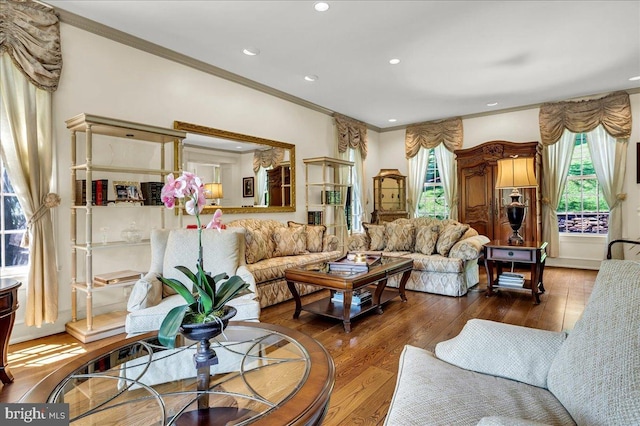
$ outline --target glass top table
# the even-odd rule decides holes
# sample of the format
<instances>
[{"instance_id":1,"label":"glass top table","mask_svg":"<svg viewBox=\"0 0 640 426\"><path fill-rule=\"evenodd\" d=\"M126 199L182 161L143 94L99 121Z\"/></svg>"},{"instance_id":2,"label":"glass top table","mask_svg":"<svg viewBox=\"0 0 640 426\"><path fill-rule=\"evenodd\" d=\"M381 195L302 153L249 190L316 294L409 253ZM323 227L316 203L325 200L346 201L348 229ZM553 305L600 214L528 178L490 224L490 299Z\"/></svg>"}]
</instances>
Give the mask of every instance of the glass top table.
<instances>
[{"instance_id":1,"label":"glass top table","mask_svg":"<svg viewBox=\"0 0 640 426\"><path fill-rule=\"evenodd\" d=\"M222 334L210 340L211 348L215 350L218 360L216 365L197 369L193 359L198 343L186 340L181 335L175 349L167 349L159 344L154 334L150 333L111 344L71 361L46 377L22 398L20 402L68 403L71 425L93 424L154 425L206 424L211 425L277 424L281 425L320 424L326 413L335 378L335 368L331 357L321 344L307 335L285 327L255 322L231 322Z\"/></svg>"}]
</instances>

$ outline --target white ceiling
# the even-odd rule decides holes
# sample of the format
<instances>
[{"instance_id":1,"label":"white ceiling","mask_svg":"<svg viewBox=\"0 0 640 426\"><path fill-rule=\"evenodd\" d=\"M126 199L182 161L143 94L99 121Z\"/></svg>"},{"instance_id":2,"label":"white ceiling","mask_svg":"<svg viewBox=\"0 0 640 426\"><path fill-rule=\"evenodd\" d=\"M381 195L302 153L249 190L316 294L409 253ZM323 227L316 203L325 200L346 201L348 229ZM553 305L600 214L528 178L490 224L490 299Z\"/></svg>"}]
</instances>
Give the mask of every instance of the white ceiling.
<instances>
[{"instance_id":1,"label":"white ceiling","mask_svg":"<svg viewBox=\"0 0 640 426\"><path fill-rule=\"evenodd\" d=\"M640 81L629 81L631 77L640 76L640 1L329 1L330 9L321 13L314 10L314 1L137 1L46 1L55 7L122 31L321 107L365 122L381 130L417 122L503 110L640 87ZM260 54L252 57L242 54L243 48L259 48ZM304 75L318 75L316 82L305 82ZM397 66L388 64L393 57L402 60Z\"/></svg>"}]
</instances>

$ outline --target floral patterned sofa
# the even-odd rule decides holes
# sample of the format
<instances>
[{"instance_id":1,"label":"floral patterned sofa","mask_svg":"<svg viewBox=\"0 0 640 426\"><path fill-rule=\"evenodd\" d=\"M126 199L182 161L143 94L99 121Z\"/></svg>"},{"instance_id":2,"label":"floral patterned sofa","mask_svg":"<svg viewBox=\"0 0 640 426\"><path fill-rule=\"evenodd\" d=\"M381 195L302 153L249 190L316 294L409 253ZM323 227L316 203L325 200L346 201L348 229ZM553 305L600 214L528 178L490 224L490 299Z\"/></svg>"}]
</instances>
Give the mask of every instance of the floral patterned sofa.
<instances>
[{"instance_id":1,"label":"floral patterned sofa","mask_svg":"<svg viewBox=\"0 0 640 426\"><path fill-rule=\"evenodd\" d=\"M275 220L250 218L236 220L226 223L226 227L243 228L245 233L245 242L244 255L247 269L255 279L260 306L264 307L276 304L292 298L284 276L284 271L289 268L305 264L323 261L334 260L342 256L338 248L338 239L335 235L327 234L325 226L300 224L290 221L285 224ZM301 295L311 293L319 289L313 287L296 284Z\"/></svg>"},{"instance_id":2,"label":"floral patterned sofa","mask_svg":"<svg viewBox=\"0 0 640 426\"><path fill-rule=\"evenodd\" d=\"M482 252L482 247L490 240L469 226L450 219L443 220L423 217L424 218L400 219L379 225L363 224L366 232L352 234L349 239L348 250L352 252L381 253L388 256L401 256L413 259L413 268L405 289L452 296L464 296L469 288L475 286L479 281L478 259ZM398 286L399 276L389 279L388 287Z\"/></svg>"}]
</instances>

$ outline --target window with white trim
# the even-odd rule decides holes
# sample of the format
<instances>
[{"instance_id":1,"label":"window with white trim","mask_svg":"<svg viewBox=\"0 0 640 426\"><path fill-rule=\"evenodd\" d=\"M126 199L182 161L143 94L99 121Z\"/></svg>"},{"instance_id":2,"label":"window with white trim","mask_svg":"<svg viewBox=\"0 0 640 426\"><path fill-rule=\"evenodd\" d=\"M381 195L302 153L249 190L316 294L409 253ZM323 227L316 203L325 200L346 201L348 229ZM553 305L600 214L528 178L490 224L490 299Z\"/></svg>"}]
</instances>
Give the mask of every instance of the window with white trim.
<instances>
[{"instance_id":1,"label":"window with white trim","mask_svg":"<svg viewBox=\"0 0 640 426\"><path fill-rule=\"evenodd\" d=\"M418 217L432 217L440 219L445 219L449 217L449 207L446 202L444 194L444 190L436 161L434 149L430 148L428 154L428 160L422 192L418 204Z\"/></svg>"},{"instance_id":2,"label":"window with white trim","mask_svg":"<svg viewBox=\"0 0 640 426\"><path fill-rule=\"evenodd\" d=\"M0 175L2 178L0 189L0 239L1 246L0 263L0 269L2 273L7 275L19 273L24 271L29 259L28 248L20 246L26 227L26 219L10 181L6 170L0 159Z\"/></svg>"},{"instance_id":3,"label":"window with white trim","mask_svg":"<svg viewBox=\"0 0 640 426\"><path fill-rule=\"evenodd\" d=\"M605 200L598 182L588 146L587 134L581 133L575 136L575 145L565 187L559 203L557 211L559 232L570 234L601 234L606 235L608 230L609 208Z\"/></svg>"}]
</instances>

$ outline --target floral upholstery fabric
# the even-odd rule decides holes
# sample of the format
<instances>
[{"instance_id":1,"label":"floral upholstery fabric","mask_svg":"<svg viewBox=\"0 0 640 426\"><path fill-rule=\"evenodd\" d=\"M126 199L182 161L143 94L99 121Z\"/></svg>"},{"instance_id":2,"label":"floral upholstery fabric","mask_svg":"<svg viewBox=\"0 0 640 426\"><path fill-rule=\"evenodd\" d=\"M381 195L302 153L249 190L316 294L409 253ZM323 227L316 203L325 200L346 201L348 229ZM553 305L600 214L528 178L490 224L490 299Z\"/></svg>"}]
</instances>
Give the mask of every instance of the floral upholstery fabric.
<instances>
[{"instance_id":1,"label":"floral upholstery fabric","mask_svg":"<svg viewBox=\"0 0 640 426\"><path fill-rule=\"evenodd\" d=\"M292 221L287 221L288 226L293 228L302 227L306 235L306 250L313 253L321 252L323 251L324 235L327 228L323 225L310 225L297 223Z\"/></svg>"},{"instance_id":2,"label":"floral upholstery fabric","mask_svg":"<svg viewBox=\"0 0 640 426\"><path fill-rule=\"evenodd\" d=\"M415 229L413 224L398 224L393 222L385 224L385 229L386 241L384 251L412 251L414 247L415 233Z\"/></svg>"},{"instance_id":3,"label":"floral upholstery fabric","mask_svg":"<svg viewBox=\"0 0 640 426\"><path fill-rule=\"evenodd\" d=\"M306 236L303 227L296 228L282 227L274 230L271 236L275 245L275 248L272 257L289 256L306 253Z\"/></svg>"},{"instance_id":4,"label":"floral upholstery fabric","mask_svg":"<svg viewBox=\"0 0 640 426\"><path fill-rule=\"evenodd\" d=\"M441 231L437 241L436 249L438 254L444 256L448 256L450 250L456 242L458 242L464 233L469 229L469 225L463 224L449 224Z\"/></svg>"},{"instance_id":5,"label":"floral upholstery fabric","mask_svg":"<svg viewBox=\"0 0 640 426\"><path fill-rule=\"evenodd\" d=\"M415 251L426 255L430 255L434 253L439 234L440 229L440 225L431 225L429 226L422 226L418 227L416 232Z\"/></svg>"},{"instance_id":6,"label":"floral upholstery fabric","mask_svg":"<svg viewBox=\"0 0 640 426\"><path fill-rule=\"evenodd\" d=\"M363 223L369 242L369 250L381 250L385 249L386 244L385 227L384 225L376 225L365 223Z\"/></svg>"}]
</instances>

